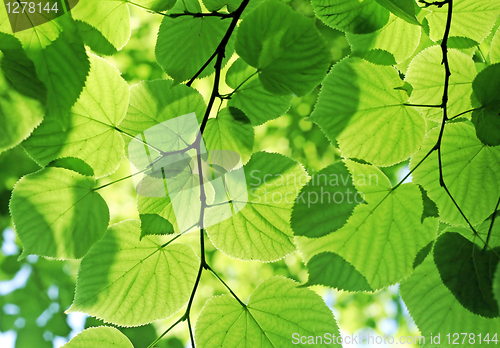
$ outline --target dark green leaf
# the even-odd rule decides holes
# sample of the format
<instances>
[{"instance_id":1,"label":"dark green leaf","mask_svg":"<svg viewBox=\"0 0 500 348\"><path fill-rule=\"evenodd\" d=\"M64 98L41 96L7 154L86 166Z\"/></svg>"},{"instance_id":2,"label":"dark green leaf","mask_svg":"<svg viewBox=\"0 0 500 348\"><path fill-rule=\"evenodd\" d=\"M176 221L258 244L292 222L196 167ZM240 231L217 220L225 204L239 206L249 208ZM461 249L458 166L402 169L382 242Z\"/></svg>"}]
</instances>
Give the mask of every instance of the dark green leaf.
<instances>
[{"instance_id":1,"label":"dark green leaf","mask_svg":"<svg viewBox=\"0 0 500 348\"><path fill-rule=\"evenodd\" d=\"M302 188L297 198L292 212L291 221L291 226L295 235L304 236L311 238L317 238L328 234L342 227L351 215L356 205L364 202L363 194L358 193L353 183L351 175L343 162L338 162L325 168L313 175L311 180Z\"/></svg>"},{"instance_id":2,"label":"dark green leaf","mask_svg":"<svg viewBox=\"0 0 500 348\"><path fill-rule=\"evenodd\" d=\"M500 62L488 67L479 73L472 84L475 99L479 102L479 105L473 105L481 108L472 112L472 120L476 129L476 134L483 144L494 146L500 145ZM473 97L473 103L475 101Z\"/></svg>"},{"instance_id":3,"label":"dark green leaf","mask_svg":"<svg viewBox=\"0 0 500 348\"><path fill-rule=\"evenodd\" d=\"M500 260L496 254L500 253L500 248L496 248L492 250L484 250L458 233L448 232L438 237L434 247L434 258L443 282L461 304L470 311L474 313L485 317L492 318L499 316L499 306L493 295L492 287L493 281L493 276L496 270L497 265Z\"/></svg>"},{"instance_id":4,"label":"dark green leaf","mask_svg":"<svg viewBox=\"0 0 500 348\"><path fill-rule=\"evenodd\" d=\"M429 253L431 252L434 242L435 241L431 241L418 252L413 263L413 267L414 269L418 267L426 258Z\"/></svg>"}]
</instances>

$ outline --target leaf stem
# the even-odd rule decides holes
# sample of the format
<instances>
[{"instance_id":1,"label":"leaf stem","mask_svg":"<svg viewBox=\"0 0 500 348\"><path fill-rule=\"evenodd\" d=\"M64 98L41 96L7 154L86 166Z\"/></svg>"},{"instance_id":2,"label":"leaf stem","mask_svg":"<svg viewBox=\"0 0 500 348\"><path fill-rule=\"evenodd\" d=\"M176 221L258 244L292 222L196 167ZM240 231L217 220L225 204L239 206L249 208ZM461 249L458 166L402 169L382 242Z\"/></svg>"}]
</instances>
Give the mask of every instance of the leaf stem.
<instances>
[{"instance_id":1,"label":"leaf stem","mask_svg":"<svg viewBox=\"0 0 500 348\"><path fill-rule=\"evenodd\" d=\"M437 105L429 105L417 104L403 103L404 106L419 107L436 108L441 108L442 106L441 104Z\"/></svg>"},{"instance_id":2,"label":"leaf stem","mask_svg":"<svg viewBox=\"0 0 500 348\"><path fill-rule=\"evenodd\" d=\"M208 264L205 264L205 269L209 270L227 289L236 300L245 308L247 307L246 304L244 304L232 290L223 280Z\"/></svg>"},{"instance_id":3,"label":"leaf stem","mask_svg":"<svg viewBox=\"0 0 500 348\"><path fill-rule=\"evenodd\" d=\"M182 13L168 14L165 15L171 18L176 18L184 16L191 16L195 18L206 17L218 17L223 19L228 18L233 18L234 16L234 12L232 13L221 13L217 12L203 13L195 13L186 11Z\"/></svg>"},{"instance_id":4,"label":"leaf stem","mask_svg":"<svg viewBox=\"0 0 500 348\"><path fill-rule=\"evenodd\" d=\"M219 96L222 99L230 99L232 96L233 95L238 92L239 89L249 80L254 76L259 73L259 70L257 70L249 76L242 82L230 93L225 95Z\"/></svg>"},{"instance_id":5,"label":"leaf stem","mask_svg":"<svg viewBox=\"0 0 500 348\"><path fill-rule=\"evenodd\" d=\"M151 348L155 346L163 337L177 325L181 322L186 320L186 318L187 317L183 316L180 318L166 330L153 342L146 348Z\"/></svg>"},{"instance_id":6,"label":"leaf stem","mask_svg":"<svg viewBox=\"0 0 500 348\"><path fill-rule=\"evenodd\" d=\"M479 110L485 107L483 106L481 106L481 107L468 110L461 113L448 119L447 121L450 121L466 114L474 111Z\"/></svg>"},{"instance_id":7,"label":"leaf stem","mask_svg":"<svg viewBox=\"0 0 500 348\"><path fill-rule=\"evenodd\" d=\"M108 183L95 188L91 191L96 191L104 188L114 184L122 181L133 177L134 176L142 173L149 169L150 168L147 168L143 170L129 175Z\"/></svg>"}]
</instances>

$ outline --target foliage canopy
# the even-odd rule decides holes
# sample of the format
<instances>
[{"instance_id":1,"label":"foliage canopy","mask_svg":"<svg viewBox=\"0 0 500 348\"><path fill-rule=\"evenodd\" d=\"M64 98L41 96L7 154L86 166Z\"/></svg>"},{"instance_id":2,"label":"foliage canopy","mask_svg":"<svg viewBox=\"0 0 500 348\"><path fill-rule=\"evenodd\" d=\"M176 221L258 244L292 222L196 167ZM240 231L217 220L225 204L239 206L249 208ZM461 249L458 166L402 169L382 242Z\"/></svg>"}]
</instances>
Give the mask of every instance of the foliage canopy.
<instances>
[{"instance_id":1,"label":"foliage canopy","mask_svg":"<svg viewBox=\"0 0 500 348\"><path fill-rule=\"evenodd\" d=\"M67 312L84 312L109 325L85 329L64 347L138 347L126 330L131 327L152 328L151 322L171 317L177 320L147 344L153 348L176 325L186 321L192 347L293 347L292 333L307 337L341 332L331 310L309 286L320 285L349 292L374 292L400 283L401 296L422 335L430 342L431 335L461 332L494 336L500 329L500 223L496 221L500 203L500 4L499 0L454 0L434 1L392 0L313 0L305 15L292 3L276 0L91 1L80 1L70 12L32 28L17 32L5 5L0 4L0 151L5 156L22 148L35 161L20 173L8 168L9 176L20 178L13 188L8 208L23 249L19 259L34 255L61 260L80 260L74 298L59 301ZM317 96L312 112L305 112L306 120L322 131L334 151L319 171L312 170L296 156L261 151L261 129L288 112L293 115L294 102ZM220 252L237 260L275 262L298 250L307 268L308 280L301 283L278 274L259 284L246 302L212 267L212 254ZM111 61L129 43L135 24L130 21L130 8L139 8L161 17L155 48L148 47L165 73L160 77L130 85ZM137 218L116 223L108 207L121 198L105 196L104 188L133 177L137 196ZM212 273L229 293L209 298L202 310L194 315L193 302L200 295L205 273ZM337 31L344 32L351 54L336 58L330 38ZM57 311L51 331L56 335L69 336L63 314ZM112 174L127 160L136 172L117 180ZM393 169L407 167L407 172L394 180ZM196 128L175 120L191 116ZM199 246L190 244L188 236L198 232ZM32 324L25 328L43 336L43 329ZM18 337L16 348L31 343ZM72 284L67 274L60 284ZM29 282L25 291L35 292ZM24 296L12 295L11 302ZM209 84L209 92L199 86Z\"/></svg>"}]
</instances>

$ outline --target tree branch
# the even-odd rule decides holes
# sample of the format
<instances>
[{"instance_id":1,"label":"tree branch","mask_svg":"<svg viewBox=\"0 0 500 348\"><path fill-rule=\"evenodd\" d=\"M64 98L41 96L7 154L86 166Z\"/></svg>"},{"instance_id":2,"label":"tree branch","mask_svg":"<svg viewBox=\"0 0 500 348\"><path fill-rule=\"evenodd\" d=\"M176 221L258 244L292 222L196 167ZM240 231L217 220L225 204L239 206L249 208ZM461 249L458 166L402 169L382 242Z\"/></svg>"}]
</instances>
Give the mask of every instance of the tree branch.
<instances>
[{"instance_id":1,"label":"tree branch","mask_svg":"<svg viewBox=\"0 0 500 348\"><path fill-rule=\"evenodd\" d=\"M200 215L198 223L200 227L200 263L196 279L188 303L185 313L179 321L187 320L192 348L195 348L195 342L190 317L190 312L201 278L204 269L211 269L206 262L205 256L204 233L204 214L207 206L206 199L206 195L204 190L203 169L201 155L201 147L202 135L204 131L214 104L215 99L219 96L219 87L223 60L225 56L226 47L233 32L242 13L248 4L250 0L244 0L238 8L231 15L232 20L224 36L215 51L207 61L189 81L186 86L190 86L193 82L206 68L214 58L216 59L215 66L215 76L214 83L208 104L200 127L200 131L196 139L190 146L190 148L196 148L197 154L198 171L200 186ZM234 296L236 296L228 286L226 286Z\"/></svg>"}]
</instances>

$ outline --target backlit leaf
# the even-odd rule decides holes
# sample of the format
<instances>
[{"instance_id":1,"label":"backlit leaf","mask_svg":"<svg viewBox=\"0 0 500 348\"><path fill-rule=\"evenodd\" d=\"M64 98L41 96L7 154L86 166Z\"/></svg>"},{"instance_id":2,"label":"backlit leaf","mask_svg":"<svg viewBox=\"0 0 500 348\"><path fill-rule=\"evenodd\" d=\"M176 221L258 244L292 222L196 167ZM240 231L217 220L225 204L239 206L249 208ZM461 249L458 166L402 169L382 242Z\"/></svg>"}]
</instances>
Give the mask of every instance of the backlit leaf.
<instances>
[{"instance_id":1,"label":"backlit leaf","mask_svg":"<svg viewBox=\"0 0 500 348\"><path fill-rule=\"evenodd\" d=\"M237 33L236 52L244 61L259 71L259 78L265 88L274 94L281 95L293 94L298 96L302 96L309 93L321 82L327 71L330 61L330 56L323 39L311 20L294 12L290 8L276 0L268 0L247 16L242 22Z\"/></svg>"},{"instance_id":2,"label":"backlit leaf","mask_svg":"<svg viewBox=\"0 0 500 348\"><path fill-rule=\"evenodd\" d=\"M196 343L202 347L209 348L225 348L236 347L241 345L255 348L272 347L292 347L296 345L294 338L304 336L322 336L331 337L339 334L338 328L332 313L319 296L309 289L297 288L298 284L291 280L278 276L269 279L264 282L253 292L246 307L244 307L229 295L225 295L211 298L205 305L196 323L195 332ZM323 347L342 347L334 342L324 340Z\"/></svg>"},{"instance_id":3,"label":"backlit leaf","mask_svg":"<svg viewBox=\"0 0 500 348\"><path fill-rule=\"evenodd\" d=\"M388 23L382 28L372 33L366 34L356 34L346 33L346 37L350 44L351 48L354 52L370 52L374 50L383 50L393 56L396 63L401 63L410 57L415 51L419 43L421 31L419 26L413 25L393 15L392 14Z\"/></svg>"},{"instance_id":4,"label":"backlit leaf","mask_svg":"<svg viewBox=\"0 0 500 348\"><path fill-rule=\"evenodd\" d=\"M94 179L66 169L50 167L24 177L16 184L10 203L10 209L17 232L23 245L23 257L33 254L61 259L77 259L83 257L94 243L102 237L107 227L109 219L109 214L107 204L98 193L94 191L95 183Z\"/></svg>"},{"instance_id":5,"label":"backlit leaf","mask_svg":"<svg viewBox=\"0 0 500 348\"><path fill-rule=\"evenodd\" d=\"M358 58L348 58L336 64L329 73L322 86L318 101L311 116L311 120L319 125L333 144L338 143L343 156L362 159L376 165L391 165L405 160L413 153L417 151L423 140L425 132L425 122L422 116L413 108L404 105L408 98L406 91L395 89L404 85L394 68L377 66Z\"/></svg>"},{"instance_id":6,"label":"backlit leaf","mask_svg":"<svg viewBox=\"0 0 500 348\"><path fill-rule=\"evenodd\" d=\"M500 147L488 147L482 144L476 136L474 127L467 123L451 123L446 125L441 146L442 158L442 166L444 181L456 202L472 224L480 223L493 213L500 193ZM465 226L466 222L445 191L440 185L439 174L438 154L436 150L412 173L413 181L421 186L426 190L428 195L437 205L441 220L451 224ZM420 150L411 159L410 168L414 168L436 143L440 128L436 127L429 132Z\"/></svg>"},{"instance_id":7,"label":"backlit leaf","mask_svg":"<svg viewBox=\"0 0 500 348\"><path fill-rule=\"evenodd\" d=\"M73 338L73 339L63 346L65 348L75 348L98 347L134 348L132 344L126 336L121 333L118 329L111 327L101 326L99 327L94 327L86 329Z\"/></svg>"},{"instance_id":8,"label":"backlit leaf","mask_svg":"<svg viewBox=\"0 0 500 348\"><path fill-rule=\"evenodd\" d=\"M86 0L84 1L79 1L77 5L71 12L73 17L77 20L82 21L95 28L118 50L121 50L129 40L131 34L130 27L130 18L129 9L126 1L116 0Z\"/></svg>"},{"instance_id":9,"label":"backlit leaf","mask_svg":"<svg viewBox=\"0 0 500 348\"><path fill-rule=\"evenodd\" d=\"M444 90L445 69L442 63L442 54L440 46L433 46L426 49L416 56L409 66L405 80L412 85L413 89L409 102L413 104L424 105L440 105L442 101L442 97ZM448 115L450 118L461 113L472 109L470 98L472 91L472 83L476 75L476 69L473 60L465 54L452 48L448 53L451 74L449 84ZM436 121L441 121L443 117L441 108L436 108L422 107L420 109L425 116Z\"/></svg>"},{"instance_id":10,"label":"backlit leaf","mask_svg":"<svg viewBox=\"0 0 500 348\"><path fill-rule=\"evenodd\" d=\"M307 175L301 165L289 158L281 155L262 152L253 154L250 160L244 167L248 197L248 201L240 211L226 220L207 228L207 232L213 244L221 251L233 257L246 260L276 261L296 249L292 242L293 235L290 226L290 218L293 204L301 186L307 182ZM216 206L207 210L208 218L216 216ZM233 199L232 205L244 205L237 199Z\"/></svg>"},{"instance_id":11,"label":"backlit leaf","mask_svg":"<svg viewBox=\"0 0 500 348\"><path fill-rule=\"evenodd\" d=\"M176 18L165 17L160 27L155 52L157 61L167 74L174 79L175 83L179 83L191 79L212 55L215 51L229 27L231 19L226 19L222 20L216 17L198 17L183 16ZM205 77L214 72L215 58L198 77L200 78ZM234 45L231 39L226 48L225 58L223 61L223 66L231 56Z\"/></svg>"},{"instance_id":12,"label":"backlit leaf","mask_svg":"<svg viewBox=\"0 0 500 348\"><path fill-rule=\"evenodd\" d=\"M23 145L27 152L43 167L56 158L71 157L80 158L92 167L97 178L108 175L116 170L124 154L124 142L120 133L116 128L124 117L129 103L129 88L117 69L105 60L96 56L91 55L91 70L84 88L76 104L72 107L69 126L65 132L56 121L49 119L45 120L42 124Z\"/></svg>"},{"instance_id":13,"label":"backlit leaf","mask_svg":"<svg viewBox=\"0 0 500 348\"><path fill-rule=\"evenodd\" d=\"M208 120L204 134L205 144L208 150L227 150L239 153L243 162L245 162L249 159L253 149L254 141L254 131L250 121L243 112L238 109L233 107L223 109L218 113L216 118L212 118Z\"/></svg>"},{"instance_id":14,"label":"backlit leaf","mask_svg":"<svg viewBox=\"0 0 500 348\"><path fill-rule=\"evenodd\" d=\"M364 276L349 263L339 255L329 252L325 252L313 256L308 262L307 265L309 276L308 282L304 285L322 285L341 290L357 292L358 291L372 291L372 289Z\"/></svg>"},{"instance_id":15,"label":"backlit leaf","mask_svg":"<svg viewBox=\"0 0 500 348\"><path fill-rule=\"evenodd\" d=\"M184 244L173 243L163 247L157 236L148 236L140 240L140 228L138 220L129 220L111 226L103 238L90 251L82 261L79 271L75 299L68 312L83 311L106 321L122 326L137 326L168 317L175 313L187 302L196 277L199 261L192 247Z\"/></svg>"},{"instance_id":16,"label":"backlit leaf","mask_svg":"<svg viewBox=\"0 0 500 348\"><path fill-rule=\"evenodd\" d=\"M231 98L228 102L228 106L233 106L243 111L250 120L253 126L257 126L282 115L289 109L292 95L279 96L275 95L265 89L257 76L251 76L256 74L258 70L245 63L242 59L238 59L232 64L227 73L226 78L226 83L234 89L238 88Z\"/></svg>"},{"instance_id":17,"label":"backlit leaf","mask_svg":"<svg viewBox=\"0 0 500 348\"><path fill-rule=\"evenodd\" d=\"M374 0L313 0L312 3L314 10L319 19L331 27L339 30L358 34L371 33L383 27L388 22L390 13L387 9Z\"/></svg>"},{"instance_id":18,"label":"backlit leaf","mask_svg":"<svg viewBox=\"0 0 500 348\"><path fill-rule=\"evenodd\" d=\"M479 1L473 0L454 0L452 10L453 10L452 23L450 32L450 36L458 36L467 37L480 43L488 36L500 12L500 3L496 0L483 0ZM436 42L444 37L443 36L447 19L448 5L445 5L439 8L438 6L431 6L427 8L430 13L425 17L429 24L430 28L430 38Z\"/></svg>"},{"instance_id":19,"label":"backlit leaf","mask_svg":"<svg viewBox=\"0 0 500 348\"><path fill-rule=\"evenodd\" d=\"M381 171L368 165L347 161L347 166L354 177L354 182L357 190L364 193L367 203L358 205L344 227L323 237L312 239L301 237L296 238L300 250L306 260L310 260L314 255L325 252L336 253L349 263L366 278L370 287L375 290L394 284L413 272L413 262L418 251L436 236L437 224L435 219L426 219L422 225L421 218L423 209L420 189L415 185L410 183L401 185L397 190L392 190L389 181Z\"/></svg>"}]
</instances>

